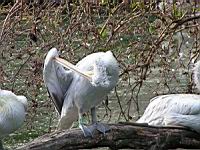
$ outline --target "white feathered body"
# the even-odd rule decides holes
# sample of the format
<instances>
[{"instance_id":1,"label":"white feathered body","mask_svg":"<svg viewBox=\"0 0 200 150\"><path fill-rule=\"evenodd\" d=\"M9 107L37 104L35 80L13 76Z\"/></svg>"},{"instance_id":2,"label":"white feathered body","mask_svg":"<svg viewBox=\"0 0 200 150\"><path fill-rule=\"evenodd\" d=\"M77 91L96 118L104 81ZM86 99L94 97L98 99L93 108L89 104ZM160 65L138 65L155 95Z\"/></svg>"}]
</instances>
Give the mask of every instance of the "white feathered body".
<instances>
[{"instance_id":1,"label":"white feathered body","mask_svg":"<svg viewBox=\"0 0 200 150\"><path fill-rule=\"evenodd\" d=\"M59 128L65 129L71 127L72 123L77 120L79 111L82 113L88 112L90 109L96 106L102 102L102 101L111 90L116 86L119 76L119 67L117 62L114 57L110 51L109 51L105 53L104 52L94 53L87 56L80 61L76 65L81 71L86 72L91 71L95 74L93 74L93 79L92 83L78 74L74 74L74 77L68 91L67 91L62 110L60 124L59 123Z\"/></svg>"},{"instance_id":2,"label":"white feathered body","mask_svg":"<svg viewBox=\"0 0 200 150\"><path fill-rule=\"evenodd\" d=\"M23 96L17 96L13 93L9 91L4 90L0 90L0 138L1 138L13 132L22 126L23 123L25 119L25 110L27 103L26 98Z\"/></svg>"},{"instance_id":3,"label":"white feathered body","mask_svg":"<svg viewBox=\"0 0 200 150\"><path fill-rule=\"evenodd\" d=\"M166 95L158 96L152 99L150 103L146 109L143 115L137 122L140 123L148 123L149 125L158 126L162 126L173 125L189 127L199 132L200 132L200 95L190 94L172 94L170 95Z\"/></svg>"},{"instance_id":4,"label":"white feathered body","mask_svg":"<svg viewBox=\"0 0 200 150\"><path fill-rule=\"evenodd\" d=\"M80 71L87 73L91 73L92 78L92 82L76 73L70 70L65 69L59 64L54 61L53 62L53 58L58 56L58 52L56 48L52 48L48 53L45 60L43 73L44 75L44 80L50 94L53 99L54 103L56 106L58 111L61 115L60 121L58 127L58 128L63 129L67 129L71 127L73 122L78 119L78 114L88 112L92 108L100 104L105 97L116 85L118 81L119 77L119 67L117 61L113 55L111 51L94 53L87 56L77 63L76 66Z\"/></svg>"},{"instance_id":5,"label":"white feathered body","mask_svg":"<svg viewBox=\"0 0 200 150\"><path fill-rule=\"evenodd\" d=\"M137 122L138 123L148 123L149 125L158 126L168 126L166 125L174 126L172 125L179 126L183 126L188 127L200 133L200 95L192 94L172 94L168 95L164 95L158 96L150 100L150 104L147 107L143 115ZM194 70L193 68L194 76L194 81L198 89L200 89L200 61L195 64Z\"/></svg>"},{"instance_id":6,"label":"white feathered body","mask_svg":"<svg viewBox=\"0 0 200 150\"><path fill-rule=\"evenodd\" d=\"M119 68L118 64L114 57L110 51L107 52L100 52L91 54L81 60L76 66L81 70L84 72L91 71L95 74L93 74L93 80L91 84L86 78L85 80L84 78L77 74L71 87L72 87L73 91L78 91L75 93L71 93L69 89L69 94L74 96L75 104L79 107L85 108L81 111L85 112L89 111L91 108L97 106L105 97L116 85L118 80L118 76ZM81 77L82 79L80 83L80 81ZM107 72L109 69L109 73Z\"/></svg>"}]
</instances>

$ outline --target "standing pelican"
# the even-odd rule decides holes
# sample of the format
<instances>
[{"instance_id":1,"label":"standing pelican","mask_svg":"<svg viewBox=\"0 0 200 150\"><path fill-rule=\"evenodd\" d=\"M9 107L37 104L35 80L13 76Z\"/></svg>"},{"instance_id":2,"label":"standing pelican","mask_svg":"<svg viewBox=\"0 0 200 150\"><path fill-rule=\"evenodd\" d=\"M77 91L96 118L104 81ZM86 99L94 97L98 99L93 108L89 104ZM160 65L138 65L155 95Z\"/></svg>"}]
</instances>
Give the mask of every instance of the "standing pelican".
<instances>
[{"instance_id":1,"label":"standing pelican","mask_svg":"<svg viewBox=\"0 0 200 150\"><path fill-rule=\"evenodd\" d=\"M12 91L2 90L0 88L0 150L3 150L2 139L4 137L8 135L16 130L20 127L21 127L25 119L25 112L27 105L27 101L26 97L22 96L18 96L11 92Z\"/></svg>"},{"instance_id":2,"label":"standing pelican","mask_svg":"<svg viewBox=\"0 0 200 150\"><path fill-rule=\"evenodd\" d=\"M200 133L200 95L192 94L172 94L170 95L164 95L158 96L152 99L150 103L147 107L143 115L137 122L138 123L148 123L149 125L158 126L179 126L188 127ZM193 68L194 77L194 81L198 89L200 90L200 61L195 64L194 70Z\"/></svg>"},{"instance_id":3,"label":"standing pelican","mask_svg":"<svg viewBox=\"0 0 200 150\"><path fill-rule=\"evenodd\" d=\"M95 108L117 84L119 76L119 67L117 62L111 51L94 53L87 56L80 61L74 66L68 62L67 62L62 59L58 58L58 52L56 48L52 48L48 53L45 60L44 65L43 76L45 84L52 98L57 110L61 116L59 121L58 128L61 129L66 129L71 128L74 121L79 120L79 126L83 132L85 136L93 136L94 129L96 129L103 133L109 130L107 126L97 122L96 113ZM89 111L91 109L92 125L90 126L84 126L83 114ZM62 66L63 65L70 69L65 70Z\"/></svg>"}]
</instances>

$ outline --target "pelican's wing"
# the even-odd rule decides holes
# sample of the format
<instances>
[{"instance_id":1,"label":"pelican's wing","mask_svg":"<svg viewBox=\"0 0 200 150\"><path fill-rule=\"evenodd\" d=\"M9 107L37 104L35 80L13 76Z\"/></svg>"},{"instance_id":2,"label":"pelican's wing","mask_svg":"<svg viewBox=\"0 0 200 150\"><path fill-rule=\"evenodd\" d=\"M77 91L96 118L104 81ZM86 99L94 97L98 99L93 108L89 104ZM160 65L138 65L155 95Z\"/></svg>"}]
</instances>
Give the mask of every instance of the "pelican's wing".
<instances>
[{"instance_id":1,"label":"pelican's wing","mask_svg":"<svg viewBox=\"0 0 200 150\"><path fill-rule=\"evenodd\" d=\"M43 76L44 82L52 99L59 114L61 114L62 107L66 92L67 92L70 86L73 79L73 72L69 70L65 70L61 65L56 62L55 63L54 57L58 57L58 52L56 48L52 48L48 53L45 59L44 65Z\"/></svg>"},{"instance_id":2,"label":"pelican's wing","mask_svg":"<svg viewBox=\"0 0 200 150\"><path fill-rule=\"evenodd\" d=\"M148 123L152 125L163 125L165 124L164 120L166 115L167 116L172 114L189 115L193 115L200 114L200 105L199 98L200 100L200 95L190 94L172 94L170 95L164 95L158 96L152 99L150 103L147 107L143 115L137 122L140 123Z\"/></svg>"}]
</instances>

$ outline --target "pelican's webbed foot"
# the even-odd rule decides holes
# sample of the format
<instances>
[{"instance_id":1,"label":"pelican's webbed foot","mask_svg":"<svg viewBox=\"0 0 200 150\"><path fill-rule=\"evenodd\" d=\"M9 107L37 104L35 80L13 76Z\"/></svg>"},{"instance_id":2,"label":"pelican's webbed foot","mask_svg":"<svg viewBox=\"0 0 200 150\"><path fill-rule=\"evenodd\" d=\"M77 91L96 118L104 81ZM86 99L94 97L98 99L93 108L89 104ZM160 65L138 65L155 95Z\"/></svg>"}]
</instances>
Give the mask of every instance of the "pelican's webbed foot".
<instances>
[{"instance_id":1,"label":"pelican's webbed foot","mask_svg":"<svg viewBox=\"0 0 200 150\"><path fill-rule=\"evenodd\" d=\"M91 107L91 111L92 123L94 124L92 124L96 130L97 130L105 135L106 132L110 130L110 127L108 125L101 123L97 121L96 112L96 110L94 106L92 109Z\"/></svg>"},{"instance_id":2,"label":"pelican's webbed foot","mask_svg":"<svg viewBox=\"0 0 200 150\"><path fill-rule=\"evenodd\" d=\"M110 127L108 125L101 123L97 122L93 124L95 126L96 130L97 130L105 135L106 132L110 131Z\"/></svg>"},{"instance_id":3,"label":"pelican's webbed foot","mask_svg":"<svg viewBox=\"0 0 200 150\"><path fill-rule=\"evenodd\" d=\"M92 126L86 126L82 124L79 124L79 127L82 131L85 137L93 137L93 133L95 129L95 127L91 125Z\"/></svg>"},{"instance_id":4,"label":"pelican's webbed foot","mask_svg":"<svg viewBox=\"0 0 200 150\"><path fill-rule=\"evenodd\" d=\"M93 137L93 133L96 129L97 130L105 135L106 132L110 131L110 127L107 125L102 123L96 122L98 123L95 123L89 126L87 126L80 124L79 127L82 131L83 132L85 137Z\"/></svg>"},{"instance_id":5,"label":"pelican's webbed foot","mask_svg":"<svg viewBox=\"0 0 200 150\"><path fill-rule=\"evenodd\" d=\"M79 127L82 131L83 132L85 137L93 137L93 134L95 130L96 130L104 134L104 136L106 132L109 131L110 131L110 127L108 125L98 122L96 116L96 111L94 106L91 110L92 121L92 125L86 126L85 127L84 122L86 122L86 121L83 115L81 114L83 113L79 113Z\"/></svg>"},{"instance_id":6,"label":"pelican's webbed foot","mask_svg":"<svg viewBox=\"0 0 200 150\"><path fill-rule=\"evenodd\" d=\"M85 116L81 114L79 114L79 127L82 131L85 137L93 137L93 133L96 128L94 127L96 126L90 125L92 126L87 126L85 125L87 121L86 120Z\"/></svg>"},{"instance_id":7,"label":"pelican's webbed foot","mask_svg":"<svg viewBox=\"0 0 200 150\"><path fill-rule=\"evenodd\" d=\"M95 130L96 130L104 134L104 136L106 132L110 131L110 127L107 125L102 123L96 122L91 125L87 126L80 122L79 125L79 127L82 131L85 137L93 137L93 134Z\"/></svg>"}]
</instances>

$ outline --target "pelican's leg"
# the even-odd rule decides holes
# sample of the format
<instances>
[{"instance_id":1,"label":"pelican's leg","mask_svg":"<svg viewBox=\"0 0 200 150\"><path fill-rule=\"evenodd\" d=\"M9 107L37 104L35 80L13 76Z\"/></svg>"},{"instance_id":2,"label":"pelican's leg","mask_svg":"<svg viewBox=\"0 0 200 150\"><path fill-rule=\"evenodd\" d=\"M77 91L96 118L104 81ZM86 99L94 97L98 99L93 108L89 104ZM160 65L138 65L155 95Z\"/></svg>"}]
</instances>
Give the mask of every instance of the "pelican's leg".
<instances>
[{"instance_id":1,"label":"pelican's leg","mask_svg":"<svg viewBox=\"0 0 200 150\"><path fill-rule=\"evenodd\" d=\"M0 138L0 150L4 150L2 140Z\"/></svg>"},{"instance_id":2,"label":"pelican's leg","mask_svg":"<svg viewBox=\"0 0 200 150\"><path fill-rule=\"evenodd\" d=\"M85 137L93 137L93 132L95 128L91 127L93 126L88 126L88 127L84 125L84 121L85 123L84 119L85 120L83 115L81 114L83 113L79 113L79 127L82 131L83 132Z\"/></svg>"},{"instance_id":3,"label":"pelican's leg","mask_svg":"<svg viewBox=\"0 0 200 150\"><path fill-rule=\"evenodd\" d=\"M92 109L91 107L91 111L92 123L92 127L93 125L95 129L96 127L96 129L104 134L108 131L110 130L109 126L105 124L103 124L99 122L97 122L96 112L96 108L94 106Z\"/></svg>"}]
</instances>

